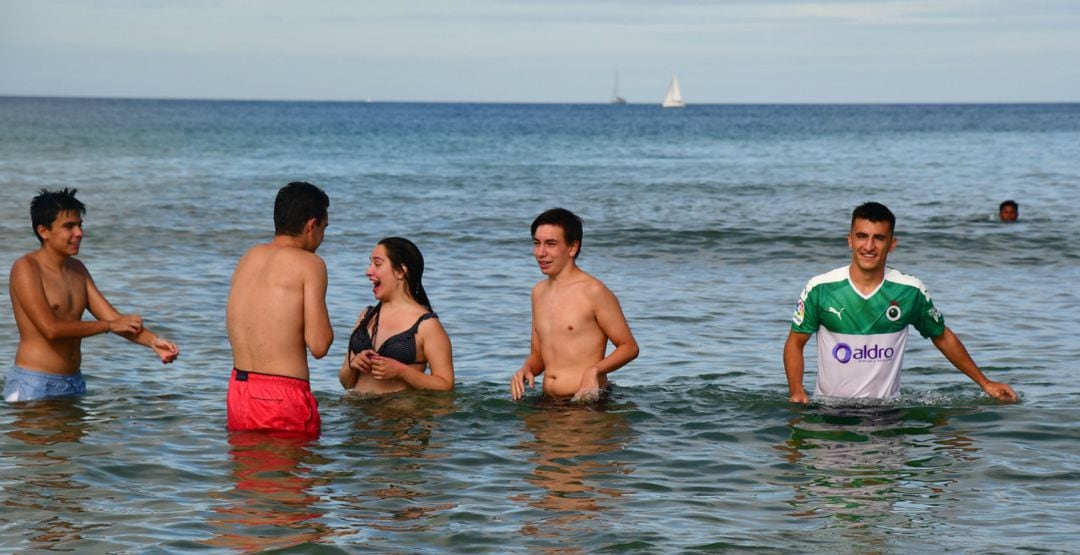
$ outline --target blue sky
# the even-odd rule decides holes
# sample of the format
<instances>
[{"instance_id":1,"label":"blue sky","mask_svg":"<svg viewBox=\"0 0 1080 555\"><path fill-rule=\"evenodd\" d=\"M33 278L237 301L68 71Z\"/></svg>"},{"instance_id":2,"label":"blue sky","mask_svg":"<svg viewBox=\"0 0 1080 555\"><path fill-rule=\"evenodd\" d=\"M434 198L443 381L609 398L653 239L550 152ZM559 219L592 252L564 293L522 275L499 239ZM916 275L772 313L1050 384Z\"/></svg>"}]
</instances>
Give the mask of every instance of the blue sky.
<instances>
[{"instance_id":1,"label":"blue sky","mask_svg":"<svg viewBox=\"0 0 1080 555\"><path fill-rule=\"evenodd\" d=\"M525 102L608 102L618 69L621 93L631 102L659 103L672 74L678 75L687 103L808 102L1013 102L1080 101L1080 0L609 0L451 0L422 2L405 0L189 0L0 0L0 95L103 96L173 98Z\"/></svg>"}]
</instances>

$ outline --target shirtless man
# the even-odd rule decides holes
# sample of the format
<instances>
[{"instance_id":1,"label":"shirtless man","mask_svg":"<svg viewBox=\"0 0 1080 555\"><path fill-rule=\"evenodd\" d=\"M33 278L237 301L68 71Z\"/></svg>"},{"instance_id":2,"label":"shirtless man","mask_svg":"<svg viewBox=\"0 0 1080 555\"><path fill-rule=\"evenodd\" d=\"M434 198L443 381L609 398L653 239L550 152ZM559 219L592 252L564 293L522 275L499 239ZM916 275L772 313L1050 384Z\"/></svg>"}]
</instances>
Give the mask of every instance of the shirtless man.
<instances>
[{"instance_id":1,"label":"shirtless man","mask_svg":"<svg viewBox=\"0 0 1080 555\"><path fill-rule=\"evenodd\" d=\"M327 271L325 263L315 252L322 242L328 221L329 198L320 188L305 182L292 182L278 191L274 209L275 235L271 242L253 247L240 260L234 272L226 310L227 328L233 355L233 368L227 395L228 430L274 430L318 436L322 422L309 383L308 350L317 360L326 355L334 338L326 305Z\"/></svg>"},{"instance_id":2,"label":"shirtless man","mask_svg":"<svg viewBox=\"0 0 1080 555\"><path fill-rule=\"evenodd\" d=\"M1009 385L989 380L979 369L960 340L945 324L921 281L886 266L888 254L896 247L895 216L881 203L868 202L853 210L848 242L853 257L850 264L812 278L807 284L797 304L784 350L783 358L791 402L807 403L809 398L803 386L804 362L803 349L812 334L817 333L818 371L815 395L846 398L890 398L899 395L901 367L910 324L931 341L948 360L990 396L1003 401L1017 401L1017 395Z\"/></svg>"},{"instance_id":3,"label":"shirtless man","mask_svg":"<svg viewBox=\"0 0 1080 555\"><path fill-rule=\"evenodd\" d=\"M81 370L81 342L83 338L110 332L152 349L164 363L172 363L180 353L176 345L157 336L144 326L140 315L121 315L98 289L84 264L74 257L79 253L84 234L82 217L85 213L85 205L75 198L76 188L58 191L43 190L31 201L31 220L40 248L21 257L11 266L10 293L14 315L20 336L14 365L9 371L3 392L6 402L12 402L83 395L87 390ZM87 308L96 319L83 322L82 317Z\"/></svg>"},{"instance_id":4,"label":"shirtless man","mask_svg":"<svg viewBox=\"0 0 1080 555\"><path fill-rule=\"evenodd\" d=\"M539 282L532 290L532 330L530 355L511 380L511 391L514 401L523 397L526 382L530 388L534 386L536 376L546 372L542 390L546 396L583 398L594 395L608 386L608 374L620 368L637 357L639 350L616 297L602 282L577 267L576 260L581 248L582 222L577 216L565 209L555 208L542 213L532 224L534 255L541 271L547 278ZM605 357L608 340L616 347Z\"/></svg>"}]
</instances>

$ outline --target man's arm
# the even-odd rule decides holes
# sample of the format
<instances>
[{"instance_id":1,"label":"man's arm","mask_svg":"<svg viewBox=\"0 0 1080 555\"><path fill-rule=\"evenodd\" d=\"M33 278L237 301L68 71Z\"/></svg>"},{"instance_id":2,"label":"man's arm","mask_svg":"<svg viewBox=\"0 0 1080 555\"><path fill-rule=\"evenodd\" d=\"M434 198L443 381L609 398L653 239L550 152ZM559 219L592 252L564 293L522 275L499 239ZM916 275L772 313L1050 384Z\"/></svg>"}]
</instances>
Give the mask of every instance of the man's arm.
<instances>
[{"instance_id":1,"label":"man's arm","mask_svg":"<svg viewBox=\"0 0 1080 555\"><path fill-rule=\"evenodd\" d=\"M804 368L805 364L804 357L804 348L812 334L801 333L791 330L784 347L783 361L789 387L790 402L806 404L809 398L803 386Z\"/></svg>"},{"instance_id":2,"label":"man's arm","mask_svg":"<svg viewBox=\"0 0 1080 555\"><path fill-rule=\"evenodd\" d=\"M326 355L333 341L334 337L325 300L327 288L328 278L325 262L318 255L311 254L314 260L311 266L311 270L304 283L304 340L310 352L316 359L320 359Z\"/></svg>"},{"instance_id":3,"label":"man's arm","mask_svg":"<svg viewBox=\"0 0 1080 555\"><path fill-rule=\"evenodd\" d=\"M97 287L89 273L84 269L86 281L88 310L99 320L107 322L112 332L138 344L151 348L164 364L172 363L179 355L179 348L173 343L158 336L145 327L139 315L122 315L111 305Z\"/></svg>"},{"instance_id":4,"label":"man's arm","mask_svg":"<svg viewBox=\"0 0 1080 555\"><path fill-rule=\"evenodd\" d=\"M49 303L42 284L42 278L38 266L27 258L21 258L13 265L10 277L10 289L15 301L41 335L48 341L63 339L88 337L111 331L115 333L133 333L141 328L141 323L128 319L114 323L106 319L101 319L97 321L63 320L57 317ZM85 274L90 284L89 275Z\"/></svg>"},{"instance_id":5,"label":"man's arm","mask_svg":"<svg viewBox=\"0 0 1080 555\"><path fill-rule=\"evenodd\" d=\"M540 349L540 340L534 324L532 328L531 338L530 353L520 368L516 371L511 380L511 385L512 399L517 400L523 397L525 390L525 381L530 389L535 386L535 377L544 372L545 368Z\"/></svg>"},{"instance_id":6,"label":"man's arm","mask_svg":"<svg viewBox=\"0 0 1080 555\"><path fill-rule=\"evenodd\" d=\"M960 340L947 326L942 334L932 339L933 343L944 356L958 369L970 378L977 384L989 395L999 400L1012 402L1017 400L1018 396L1010 386L1004 383L989 380L977 366Z\"/></svg>"},{"instance_id":7,"label":"man's arm","mask_svg":"<svg viewBox=\"0 0 1080 555\"><path fill-rule=\"evenodd\" d=\"M616 296L605 286L601 282L596 282L592 297L595 303L595 316L599 327L606 337L615 347L612 352L593 366L584 372L579 392L599 388L599 376L604 375L619 369L636 358L639 353L639 348L622 311Z\"/></svg>"}]
</instances>

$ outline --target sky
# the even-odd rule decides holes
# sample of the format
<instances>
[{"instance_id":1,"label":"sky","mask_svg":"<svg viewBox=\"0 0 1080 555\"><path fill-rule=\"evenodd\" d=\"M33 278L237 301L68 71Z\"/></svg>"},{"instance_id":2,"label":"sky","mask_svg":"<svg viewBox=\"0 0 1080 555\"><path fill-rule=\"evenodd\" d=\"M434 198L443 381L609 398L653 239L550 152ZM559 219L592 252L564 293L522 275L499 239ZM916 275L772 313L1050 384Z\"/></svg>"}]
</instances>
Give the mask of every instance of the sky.
<instances>
[{"instance_id":1,"label":"sky","mask_svg":"<svg viewBox=\"0 0 1080 555\"><path fill-rule=\"evenodd\" d=\"M1080 102L1080 0L257 0L0 0L0 95L283 100L592 103L610 102L618 75L618 93L632 103L660 103L672 76L677 76L688 103Z\"/></svg>"}]
</instances>

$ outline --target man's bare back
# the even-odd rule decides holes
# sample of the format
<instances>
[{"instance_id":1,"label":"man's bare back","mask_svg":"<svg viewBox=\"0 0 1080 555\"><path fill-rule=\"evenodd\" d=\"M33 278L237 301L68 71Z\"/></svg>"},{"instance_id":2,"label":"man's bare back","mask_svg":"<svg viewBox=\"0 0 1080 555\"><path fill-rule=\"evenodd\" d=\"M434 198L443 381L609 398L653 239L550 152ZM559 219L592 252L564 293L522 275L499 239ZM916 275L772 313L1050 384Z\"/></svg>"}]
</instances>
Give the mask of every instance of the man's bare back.
<instances>
[{"instance_id":1,"label":"man's bare back","mask_svg":"<svg viewBox=\"0 0 1080 555\"><path fill-rule=\"evenodd\" d=\"M279 236L272 243L255 246L242 257L234 272L226 312L229 339L232 346L234 367L238 369L308 380L307 352L309 348L316 359L326 355L333 338L325 302L327 273L324 261L314 253L291 243L294 238Z\"/></svg>"}]
</instances>

